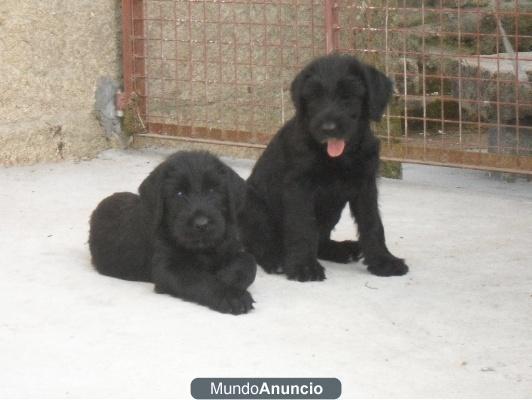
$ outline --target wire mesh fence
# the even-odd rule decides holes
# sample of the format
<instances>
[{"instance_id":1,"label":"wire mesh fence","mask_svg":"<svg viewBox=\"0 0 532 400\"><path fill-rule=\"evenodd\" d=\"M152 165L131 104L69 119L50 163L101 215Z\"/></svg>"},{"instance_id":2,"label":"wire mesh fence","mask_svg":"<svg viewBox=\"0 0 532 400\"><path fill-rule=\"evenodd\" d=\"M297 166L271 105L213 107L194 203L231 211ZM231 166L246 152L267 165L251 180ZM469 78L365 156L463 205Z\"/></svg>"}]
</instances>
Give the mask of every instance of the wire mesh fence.
<instances>
[{"instance_id":1,"label":"wire mesh fence","mask_svg":"<svg viewBox=\"0 0 532 400\"><path fill-rule=\"evenodd\" d=\"M382 143L382 155L384 159L526 173L532 173L532 0L350 0L326 1L304 0L261 1L245 0L225 1L211 0L123 0L124 24L124 73L126 94L134 96L145 133L211 141L228 141L246 146L263 147L278 129L293 113L289 92L290 82L299 69L314 57L333 51L352 54L386 72L395 81L395 95L382 122L375 127Z\"/></svg>"}]
</instances>

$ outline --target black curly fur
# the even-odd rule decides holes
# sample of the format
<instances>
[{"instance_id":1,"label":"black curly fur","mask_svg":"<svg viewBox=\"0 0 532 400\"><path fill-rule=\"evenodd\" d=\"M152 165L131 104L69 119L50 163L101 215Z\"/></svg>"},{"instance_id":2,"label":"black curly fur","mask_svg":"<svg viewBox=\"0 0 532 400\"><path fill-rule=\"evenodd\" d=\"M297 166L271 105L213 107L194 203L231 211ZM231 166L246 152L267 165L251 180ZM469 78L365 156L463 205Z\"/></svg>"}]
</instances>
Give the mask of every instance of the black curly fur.
<instances>
[{"instance_id":1,"label":"black curly fur","mask_svg":"<svg viewBox=\"0 0 532 400\"><path fill-rule=\"evenodd\" d=\"M376 180L379 162L379 142L370 129L370 121L380 119L392 93L392 83L384 74L350 56L342 55L330 55L314 60L297 75L291 86L292 99L296 109L296 115L284 125L272 140L256 164L248 181L248 200L242 220L245 246L267 272L283 272L291 279L302 281L321 280L325 278L324 270L317 258L344 263L363 257L371 273L381 276L403 275L409 270L404 261L392 255L386 247L383 227L379 213ZM331 231L337 223L347 203L358 226L359 241L336 242L330 239ZM327 150L331 138L339 140L346 146L338 150Z\"/></svg>"},{"instance_id":2,"label":"black curly fur","mask_svg":"<svg viewBox=\"0 0 532 400\"><path fill-rule=\"evenodd\" d=\"M131 193L116 193L100 202L91 217L90 224L89 245L94 266L102 274L123 279L154 282L157 293L166 293L207 306L221 312L237 314L248 312L253 306L253 300L247 289L255 279L256 265L253 256L243 250L237 226L237 217L245 203L245 182L232 170L211 154L204 152L179 152L174 154L156 168L139 186L139 195Z\"/></svg>"}]
</instances>

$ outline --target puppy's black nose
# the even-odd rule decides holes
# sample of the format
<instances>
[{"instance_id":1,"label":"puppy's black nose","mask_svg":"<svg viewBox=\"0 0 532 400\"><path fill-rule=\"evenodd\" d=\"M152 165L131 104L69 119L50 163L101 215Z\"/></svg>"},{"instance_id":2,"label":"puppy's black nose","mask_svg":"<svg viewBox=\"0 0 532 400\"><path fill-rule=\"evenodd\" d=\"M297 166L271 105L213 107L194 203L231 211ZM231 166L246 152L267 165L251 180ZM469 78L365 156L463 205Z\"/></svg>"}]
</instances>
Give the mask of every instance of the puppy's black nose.
<instances>
[{"instance_id":1,"label":"puppy's black nose","mask_svg":"<svg viewBox=\"0 0 532 400\"><path fill-rule=\"evenodd\" d=\"M206 230L210 223L211 222L209 218L205 216L197 216L193 221L193 227L197 230L201 231Z\"/></svg>"},{"instance_id":2,"label":"puppy's black nose","mask_svg":"<svg viewBox=\"0 0 532 400\"><path fill-rule=\"evenodd\" d=\"M324 122L321 127L323 130L327 131L331 131L335 129L336 129L337 126L335 122L329 121L328 122Z\"/></svg>"}]
</instances>

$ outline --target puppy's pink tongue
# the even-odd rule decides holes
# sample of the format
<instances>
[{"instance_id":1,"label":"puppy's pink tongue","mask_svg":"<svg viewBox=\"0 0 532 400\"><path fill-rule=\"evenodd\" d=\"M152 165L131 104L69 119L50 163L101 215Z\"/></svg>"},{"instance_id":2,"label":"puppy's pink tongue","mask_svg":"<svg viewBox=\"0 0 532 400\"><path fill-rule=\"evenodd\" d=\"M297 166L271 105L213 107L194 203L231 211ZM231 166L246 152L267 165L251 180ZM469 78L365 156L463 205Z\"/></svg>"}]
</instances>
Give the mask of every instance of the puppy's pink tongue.
<instances>
[{"instance_id":1,"label":"puppy's pink tongue","mask_svg":"<svg viewBox=\"0 0 532 400\"><path fill-rule=\"evenodd\" d=\"M329 139L327 142L327 152L330 157L337 157L341 155L343 153L345 145L345 141L344 140L334 139Z\"/></svg>"}]
</instances>

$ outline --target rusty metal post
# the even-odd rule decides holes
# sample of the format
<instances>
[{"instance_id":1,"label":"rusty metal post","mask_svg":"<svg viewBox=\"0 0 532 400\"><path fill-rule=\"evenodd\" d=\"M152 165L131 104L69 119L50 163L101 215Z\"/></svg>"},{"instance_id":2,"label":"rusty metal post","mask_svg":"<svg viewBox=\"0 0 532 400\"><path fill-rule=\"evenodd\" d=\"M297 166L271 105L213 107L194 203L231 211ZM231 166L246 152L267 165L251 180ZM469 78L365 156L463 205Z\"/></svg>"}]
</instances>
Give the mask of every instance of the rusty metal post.
<instances>
[{"instance_id":1,"label":"rusty metal post","mask_svg":"<svg viewBox=\"0 0 532 400\"><path fill-rule=\"evenodd\" d=\"M133 91L133 64L134 60L132 40L132 7L131 0L122 0L122 63L124 91L121 94L117 100L118 109L123 109L128 102Z\"/></svg>"},{"instance_id":2,"label":"rusty metal post","mask_svg":"<svg viewBox=\"0 0 532 400\"><path fill-rule=\"evenodd\" d=\"M329 53L336 51L339 47L339 36L338 13L338 6L337 1L333 0L325 0L325 19L326 41L326 52Z\"/></svg>"}]
</instances>

